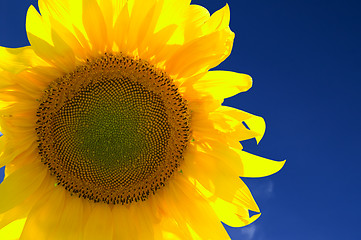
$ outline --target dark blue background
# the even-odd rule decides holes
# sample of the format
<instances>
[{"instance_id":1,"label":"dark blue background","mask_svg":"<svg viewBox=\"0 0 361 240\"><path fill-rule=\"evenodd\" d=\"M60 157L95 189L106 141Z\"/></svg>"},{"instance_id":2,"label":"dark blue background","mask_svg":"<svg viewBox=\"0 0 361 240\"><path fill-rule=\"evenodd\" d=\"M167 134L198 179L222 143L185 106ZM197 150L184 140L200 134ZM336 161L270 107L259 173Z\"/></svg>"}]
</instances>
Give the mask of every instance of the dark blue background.
<instances>
[{"instance_id":1,"label":"dark blue background","mask_svg":"<svg viewBox=\"0 0 361 240\"><path fill-rule=\"evenodd\" d=\"M236 34L233 51L230 57L217 68L246 73L253 77L254 85L249 91L226 100L226 104L264 117L268 126L265 135L258 147L253 140L244 142L245 149L253 153L276 160L288 159L284 168L276 175L258 179L245 179L261 209L263 215L253 224L243 228L227 228L232 239L255 240L336 240L340 239L355 240L361 239L360 222L360 196L361 182L359 178L361 166L360 142L359 138L361 118L360 104L361 48L361 24L361 1L301 0L274 0L228 0L231 10L231 28ZM27 45L24 23L27 6L37 1L1 0L0 19L0 46L15 47ZM225 0L199 0L193 2L204 6L213 12L225 5Z\"/></svg>"}]
</instances>

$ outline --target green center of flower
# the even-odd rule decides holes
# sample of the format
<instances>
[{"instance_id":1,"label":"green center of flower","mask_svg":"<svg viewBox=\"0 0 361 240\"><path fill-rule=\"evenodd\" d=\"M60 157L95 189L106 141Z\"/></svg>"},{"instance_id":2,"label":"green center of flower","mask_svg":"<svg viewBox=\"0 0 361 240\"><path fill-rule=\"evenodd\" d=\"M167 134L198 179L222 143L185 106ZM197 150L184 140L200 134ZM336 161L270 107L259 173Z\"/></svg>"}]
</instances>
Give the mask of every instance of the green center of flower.
<instances>
[{"instance_id":1,"label":"green center of flower","mask_svg":"<svg viewBox=\"0 0 361 240\"><path fill-rule=\"evenodd\" d=\"M189 140L189 115L185 102L172 82L165 74L145 62L134 60L124 56L106 55L100 58L89 61L83 66L55 81L50 85L41 101L38 113L37 131L39 139L39 151L42 160L49 168L52 174L56 175L58 183L74 194L97 202L101 201L115 204L120 203L125 204L140 200L146 200L150 193L155 193L157 189L161 188L177 169L183 158L183 153Z\"/></svg>"},{"instance_id":2,"label":"green center of flower","mask_svg":"<svg viewBox=\"0 0 361 240\"><path fill-rule=\"evenodd\" d=\"M62 162L74 169L87 169L87 175L82 171L74 172L76 177L101 187L113 185L126 186L135 185L145 180L147 176L155 173L165 156L165 152L170 136L170 128L167 117L164 104L159 96L147 90L138 83L134 83L127 79L107 79L107 81L96 84L89 85L77 93L71 100L67 101L54 116L52 124L54 131L55 141L54 146ZM114 178L115 174L119 177Z\"/></svg>"}]
</instances>

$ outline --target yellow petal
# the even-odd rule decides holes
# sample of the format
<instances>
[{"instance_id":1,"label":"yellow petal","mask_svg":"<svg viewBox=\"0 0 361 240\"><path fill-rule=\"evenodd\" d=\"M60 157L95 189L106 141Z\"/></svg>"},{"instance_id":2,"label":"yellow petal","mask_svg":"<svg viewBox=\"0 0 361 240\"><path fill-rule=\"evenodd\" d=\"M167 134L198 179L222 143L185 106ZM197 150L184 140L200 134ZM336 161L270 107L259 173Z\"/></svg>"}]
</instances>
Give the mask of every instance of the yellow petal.
<instances>
[{"instance_id":1,"label":"yellow petal","mask_svg":"<svg viewBox=\"0 0 361 240\"><path fill-rule=\"evenodd\" d=\"M5 227L0 229L0 239L5 240L15 240L19 239L21 233L26 220L25 217L24 219L20 219L13 222L9 224Z\"/></svg>"},{"instance_id":2,"label":"yellow petal","mask_svg":"<svg viewBox=\"0 0 361 240\"><path fill-rule=\"evenodd\" d=\"M156 231L159 236L159 229L154 227L160 222L159 215L159 210L158 208L152 199L149 199L145 202L135 202L128 206L115 206L112 210L114 221L114 232L113 239L147 239L152 240L156 234ZM137 224L132 224L135 222Z\"/></svg>"},{"instance_id":3,"label":"yellow petal","mask_svg":"<svg viewBox=\"0 0 361 240\"><path fill-rule=\"evenodd\" d=\"M154 226L156 235L155 234L155 239L171 240L175 240L190 239L190 233L186 234L179 229L177 222L173 219L163 218L163 220L158 224ZM189 229L186 230L189 231Z\"/></svg>"},{"instance_id":4,"label":"yellow petal","mask_svg":"<svg viewBox=\"0 0 361 240\"><path fill-rule=\"evenodd\" d=\"M210 16L209 11L205 8L201 6L197 5L190 5L186 12L186 20L184 28L184 34L185 42L187 42L204 35L202 32L202 26L209 20Z\"/></svg>"},{"instance_id":5,"label":"yellow petal","mask_svg":"<svg viewBox=\"0 0 361 240\"><path fill-rule=\"evenodd\" d=\"M166 55L170 54L175 51L170 51L168 50L172 47L166 45L178 26L176 25L169 25L156 33L149 39L147 43L145 41L142 43L153 47L149 48L143 46L143 52L140 52L140 56L145 59L147 59L153 64L157 66L157 64L163 60L164 60L165 56Z\"/></svg>"},{"instance_id":6,"label":"yellow petal","mask_svg":"<svg viewBox=\"0 0 361 240\"><path fill-rule=\"evenodd\" d=\"M216 213L219 219L226 224L233 227L240 227L249 224L258 218L259 214L256 218L255 216L249 217L249 210L256 212L259 212L259 209L253 198L253 197L248 188L240 178L238 181L230 183L237 186L237 191L233 193L233 198L229 200L225 200L222 195L212 193L202 185L196 184L197 189L208 198L212 207Z\"/></svg>"},{"instance_id":7,"label":"yellow petal","mask_svg":"<svg viewBox=\"0 0 361 240\"><path fill-rule=\"evenodd\" d=\"M84 239L91 240L96 240L100 239L105 240L111 240L112 238L113 230L112 212L111 214L110 206L102 203L95 205L92 210L84 229Z\"/></svg>"},{"instance_id":8,"label":"yellow petal","mask_svg":"<svg viewBox=\"0 0 361 240\"><path fill-rule=\"evenodd\" d=\"M222 196L223 199L230 201L232 200L236 192L239 188L239 184L236 183L239 181L238 173L241 171L238 169L231 169L232 165L228 163L227 159L233 159L237 158L237 154L234 152L229 150L227 146L222 147L222 146L207 150L202 151L200 145L196 151L192 146L190 146L185 156L186 161L183 165L183 171L185 175L195 179L201 183L204 187L217 196ZM209 144L210 142L204 143Z\"/></svg>"},{"instance_id":9,"label":"yellow petal","mask_svg":"<svg viewBox=\"0 0 361 240\"><path fill-rule=\"evenodd\" d=\"M203 239L229 239L229 236L219 221L215 213L207 201L203 198L189 181L182 176L178 175L176 181L169 182L169 187L164 195L164 211L168 213L173 218L174 218L179 225L186 223L186 227L191 229ZM182 230L184 233L188 230L184 229ZM212 228L212 232L208 230Z\"/></svg>"},{"instance_id":10,"label":"yellow petal","mask_svg":"<svg viewBox=\"0 0 361 240\"><path fill-rule=\"evenodd\" d=\"M247 119L252 118L254 115L251 114L246 112L232 107L226 106L220 106L216 111L226 115L232 116L234 119L238 119L239 121L243 121Z\"/></svg>"},{"instance_id":11,"label":"yellow petal","mask_svg":"<svg viewBox=\"0 0 361 240\"><path fill-rule=\"evenodd\" d=\"M252 216L251 218L249 215L249 209L241 205L238 205L232 202L223 201L220 197L216 201L212 202L211 201L211 205L217 214L221 221L228 225L232 227L242 227L247 225L255 221L260 215L260 213Z\"/></svg>"},{"instance_id":12,"label":"yellow petal","mask_svg":"<svg viewBox=\"0 0 361 240\"><path fill-rule=\"evenodd\" d=\"M142 42L145 34L146 36L148 30L152 32L152 28L156 21L153 17L156 9L156 5L154 0L149 0L147 1L134 1L134 5L130 13L129 29L128 36L127 51L131 53L139 46L139 42Z\"/></svg>"},{"instance_id":13,"label":"yellow petal","mask_svg":"<svg viewBox=\"0 0 361 240\"><path fill-rule=\"evenodd\" d=\"M187 25L188 23L191 28L191 26L197 28L201 27L204 23L208 21L210 17L210 14L208 10L202 6L198 5L193 5L193 4L189 6L186 13Z\"/></svg>"},{"instance_id":14,"label":"yellow petal","mask_svg":"<svg viewBox=\"0 0 361 240\"><path fill-rule=\"evenodd\" d=\"M51 33L53 42L54 43L54 47L59 56L57 57L62 59L60 60L65 63L70 65L70 64L74 66L75 64L75 55L73 51L73 50L56 31L52 29ZM71 69L70 67L69 70Z\"/></svg>"},{"instance_id":15,"label":"yellow petal","mask_svg":"<svg viewBox=\"0 0 361 240\"><path fill-rule=\"evenodd\" d=\"M110 50L111 52L114 40L113 33L114 35L113 22L115 21L114 17L119 15L115 15L114 12L118 10L113 8L115 7L114 6L112 1L99 1L99 6L102 12L102 14L104 17L104 21L106 26L107 34L107 40L106 45L109 51Z\"/></svg>"},{"instance_id":16,"label":"yellow petal","mask_svg":"<svg viewBox=\"0 0 361 240\"><path fill-rule=\"evenodd\" d=\"M1 47L0 45L0 68L7 71L11 72L15 74L28 68L33 66L42 65L47 65L43 60L36 55L30 46L18 48L11 48Z\"/></svg>"},{"instance_id":17,"label":"yellow petal","mask_svg":"<svg viewBox=\"0 0 361 240\"><path fill-rule=\"evenodd\" d=\"M255 115L252 115L252 117L245 120L244 121L250 129L258 134L258 136L254 136L257 142L257 145L263 137L265 132L266 127L265 122L263 118Z\"/></svg>"},{"instance_id":18,"label":"yellow petal","mask_svg":"<svg viewBox=\"0 0 361 240\"><path fill-rule=\"evenodd\" d=\"M223 8L213 13L209 20L202 26L202 31L206 34L207 34L213 31L224 29L229 27L230 17L230 10L228 4L226 4Z\"/></svg>"},{"instance_id":19,"label":"yellow petal","mask_svg":"<svg viewBox=\"0 0 361 240\"><path fill-rule=\"evenodd\" d=\"M179 25L183 20L184 22L184 14L187 9L188 8L191 1L192 0L166 0L168 1L164 1L164 4L163 9L159 17L155 31L156 32L170 25L174 24ZM176 41L176 42L180 43L181 41L180 42ZM183 36L182 39L183 41Z\"/></svg>"},{"instance_id":20,"label":"yellow petal","mask_svg":"<svg viewBox=\"0 0 361 240\"><path fill-rule=\"evenodd\" d=\"M242 177L261 177L268 176L277 172L284 166L286 160L282 161L275 161L271 160L258 156L249 153L239 149L233 148L234 151L238 153L241 159L244 170L244 171L241 176Z\"/></svg>"},{"instance_id":21,"label":"yellow petal","mask_svg":"<svg viewBox=\"0 0 361 240\"><path fill-rule=\"evenodd\" d=\"M57 21L61 23L66 27L70 29L71 26L74 25L78 27L82 26L81 15L82 17L82 1L76 0L64 0L60 1L46 0L39 0L38 4L40 12L43 18L48 21L52 18Z\"/></svg>"},{"instance_id":22,"label":"yellow petal","mask_svg":"<svg viewBox=\"0 0 361 240\"><path fill-rule=\"evenodd\" d=\"M59 223L60 219L62 215L65 204L65 194L68 194L65 189L62 189L58 187L55 187L35 205L29 214L27 219L20 239L23 240L33 239L36 235L36 239L39 240L53 239L54 233Z\"/></svg>"},{"instance_id":23,"label":"yellow petal","mask_svg":"<svg viewBox=\"0 0 361 240\"><path fill-rule=\"evenodd\" d=\"M205 92L209 94L216 99L222 99L230 97L235 95L240 92L244 92L251 88L252 84L252 79L249 75L243 74L227 71L210 71L202 77L193 85L195 89L201 92Z\"/></svg>"},{"instance_id":24,"label":"yellow petal","mask_svg":"<svg viewBox=\"0 0 361 240\"><path fill-rule=\"evenodd\" d=\"M214 123L214 128L224 133L226 133L226 137L230 140L227 142L233 146L232 142L238 146L240 144L237 142L253 138L258 138L262 136L263 132L259 132L253 131L247 128L243 123L248 119L250 119L256 116L237 109L231 107L221 106L213 112L209 114L209 120ZM207 120L202 120L205 121Z\"/></svg>"},{"instance_id":25,"label":"yellow petal","mask_svg":"<svg viewBox=\"0 0 361 240\"><path fill-rule=\"evenodd\" d=\"M0 214L23 202L30 195L35 192L42 182L44 178L47 173L46 167L40 162L35 162L37 163L32 163L20 169L9 176L0 184L0 191L1 195L0 202Z\"/></svg>"},{"instance_id":26,"label":"yellow petal","mask_svg":"<svg viewBox=\"0 0 361 240\"><path fill-rule=\"evenodd\" d=\"M221 224L217 221L218 219L212 208L210 206L205 200L197 199L193 199L189 202L185 194L189 194L188 188L183 194L182 199L178 198L178 206L182 206L180 208L181 213L185 215L186 222L188 222L191 229L200 236L200 239L230 239L227 233ZM213 231L209 231L210 228ZM183 203L183 199L185 200Z\"/></svg>"},{"instance_id":27,"label":"yellow petal","mask_svg":"<svg viewBox=\"0 0 361 240\"><path fill-rule=\"evenodd\" d=\"M84 222L83 219L83 211L84 213L83 204L83 199L79 198L75 196L66 195L65 198L66 203L62 212L60 220L55 230L51 239L57 240L72 239L82 239Z\"/></svg>"},{"instance_id":28,"label":"yellow petal","mask_svg":"<svg viewBox=\"0 0 361 240\"><path fill-rule=\"evenodd\" d=\"M83 12L81 0L71 1L65 0L61 1L41 0L39 3L39 7L41 14L41 21L42 25L38 26L36 22L29 22L28 26L29 26L28 32L30 32L37 37L46 41L50 46L54 45L57 55L53 56L55 63L60 60L62 65L74 65L74 54L77 60L83 60L90 56L91 52L89 44L89 40L83 37L87 35L82 21ZM47 36L50 33L53 43L43 38L38 32L39 26L45 31ZM68 72L72 70L69 66Z\"/></svg>"},{"instance_id":29,"label":"yellow petal","mask_svg":"<svg viewBox=\"0 0 361 240\"><path fill-rule=\"evenodd\" d=\"M230 53L232 48L234 35L229 29L224 29L199 38L198 38L182 46L170 58L166 63L166 71L172 75L176 75L179 77L186 77L209 70L211 68L216 66L224 60Z\"/></svg>"},{"instance_id":30,"label":"yellow petal","mask_svg":"<svg viewBox=\"0 0 361 240\"><path fill-rule=\"evenodd\" d=\"M0 158L0 167L7 165L7 169L6 172L8 173L13 164L13 160L18 162L17 168L21 167L21 165L33 162L36 159L37 155L34 156L34 150L38 148L35 143L36 139L34 136L30 135L30 138L25 132L20 132L20 134L14 134L14 130L10 137L7 136L7 130L4 129L4 134L0 139L0 145L1 149ZM17 144L12 144L15 140ZM19 164L20 161L23 164Z\"/></svg>"},{"instance_id":31,"label":"yellow petal","mask_svg":"<svg viewBox=\"0 0 361 240\"><path fill-rule=\"evenodd\" d=\"M83 47L79 41L76 36L76 32L72 30L63 25L63 23L58 22L54 17L50 16L49 15L50 24L51 22L52 31L56 33L57 37L61 39L66 45L66 50L67 52L68 50L71 55L70 49L75 54L77 58L84 59L87 57L87 52L91 51L90 50L87 42ZM54 45L57 46L56 39L55 40L53 36Z\"/></svg>"},{"instance_id":32,"label":"yellow petal","mask_svg":"<svg viewBox=\"0 0 361 240\"><path fill-rule=\"evenodd\" d=\"M120 205L114 206L114 207L112 211L114 228L113 226L113 239L132 239L133 236L134 238L134 225L129 222L130 212L128 208L124 206Z\"/></svg>"},{"instance_id":33,"label":"yellow petal","mask_svg":"<svg viewBox=\"0 0 361 240\"><path fill-rule=\"evenodd\" d=\"M120 12L118 17L116 20L114 27L114 40L118 47L120 51L125 52L126 52L126 45L128 41L129 22L130 18L128 9L128 5L127 2Z\"/></svg>"},{"instance_id":34,"label":"yellow petal","mask_svg":"<svg viewBox=\"0 0 361 240\"><path fill-rule=\"evenodd\" d=\"M26 28L29 41L35 53L42 58L48 62L52 64L52 58L55 54L55 50L53 49L50 28L50 26L46 24L46 23L41 16L37 11L34 6L30 6L27 13L26 20Z\"/></svg>"},{"instance_id":35,"label":"yellow petal","mask_svg":"<svg viewBox=\"0 0 361 240\"><path fill-rule=\"evenodd\" d=\"M17 220L19 219L26 218L33 207L44 195L44 193L48 192L53 187L52 180L53 180L51 176L47 175L43 181L43 182L37 191L36 191L28 198L21 204L20 204L9 210L1 214L0 215L0 229L12 222Z\"/></svg>"},{"instance_id":36,"label":"yellow petal","mask_svg":"<svg viewBox=\"0 0 361 240\"><path fill-rule=\"evenodd\" d=\"M154 238L154 228L155 222L153 217L156 213L156 208L152 209L150 203L150 202L141 202L137 203L133 204L135 205L130 206L130 219L132 219L138 224L135 224L134 228L135 232L133 233L136 240L137 239L146 239L153 240Z\"/></svg>"},{"instance_id":37,"label":"yellow petal","mask_svg":"<svg viewBox=\"0 0 361 240\"><path fill-rule=\"evenodd\" d=\"M112 14L116 17L119 16L120 12L126 4L127 4L128 0L110 0L112 1L113 9L114 14ZM114 21L117 19L113 19Z\"/></svg>"},{"instance_id":38,"label":"yellow petal","mask_svg":"<svg viewBox=\"0 0 361 240\"><path fill-rule=\"evenodd\" d=\"M42 82L41 79L37 78L33 76L35 74L28 72L30 71L24 71L20 73L19 73L12 77L12 81L17 85L10 86L12 87L7 89L12 90L19 91L23 93L31 96L35 99L39 99L42 94L43 94L43 90L47 85ZM37 103L33 103L33 105L36 105L36 109L38 108ZM30 101L23 104L27 104L31 105Z\"/></svg>"},{"instance_id":39,"label":"yellow petal","mask_svg":"<svg viewBox=\"0 0 361 240\"><path fill-rule=\"evenodd\" d=\"M82 18L83 13L82 4L82 0L64 0L60 1L46 0L40 0L38 5L43 19L43 21L47 22L49 27L50 27L59 34L60 37L76 52L77 43L74 45L70 44L75 42L69 40L69 33L74 36L78 36L77 37L80 43L81 40L81 45L89 51L87 40L81 39L86 33L83 25ZM67 34L62 30L66 29ZM59 24L61 26L59 29ZM58 24L54 23L57 22Z\"/></svg>"},{"instance_id":40,"label":"yellow petal","mask_svg":"<svg viewBox=\"0 0 361 240\"><path fill-rule=\"evenodd\" d=\"M30 33L35 36L41 39L50 45L51 44L52 44L51 34L50 30L51 30L49 23L47 23L37 11L34 6L31 5L28 10L26 18L26 29L28 34ZM29 40L32 46L33 45L31 40L30 36Z\"/></svg>"},{"instance_id":41,"label":"yellow petal","mask_svg":"<svg viewBox=\"0 0 361 240\"><path fill-rule=\"evenodd\" d=\"M105 51L105 47L107 42L107 27L105 22L104 17L98 4L96 0L83 0L83 16L82 16L84 28L85 28L87 35L92 45L94 53L101 53Z\"/></svg>"},{"instance_id":42,"label":"yellow petal","mask_svg":"<svg viewBox=\"0 0 361 240\"><path fill-rule=\"evenodd\" d=\"M62 49L54 48L53 38L57 36L52 33L50 23L44 20L42 17L33 6L30 6L27 13L26 22L26 28L29 41L35 53L44 60L48 63L57 67L65 72L71 71L74 67L74 62L70 61L71 57L67 57L69 53L72 54L72 51L67 50L70 49L62 40L58 39L57 44ZM61 51L67 49L65 52Z\"/></svg>"},{"instance_id":43,"label":"yellow petal","mask_svg":"<svg viewBox=\"0 0 361 240\"><path fill-rule=\"evenodd\" d=\"M28 207L23 205L19 205L4 213L0 214L0 229L19 219L21 219L27 217L28 211L30 209L26 208Z\"/></svg>"}]
</instances>

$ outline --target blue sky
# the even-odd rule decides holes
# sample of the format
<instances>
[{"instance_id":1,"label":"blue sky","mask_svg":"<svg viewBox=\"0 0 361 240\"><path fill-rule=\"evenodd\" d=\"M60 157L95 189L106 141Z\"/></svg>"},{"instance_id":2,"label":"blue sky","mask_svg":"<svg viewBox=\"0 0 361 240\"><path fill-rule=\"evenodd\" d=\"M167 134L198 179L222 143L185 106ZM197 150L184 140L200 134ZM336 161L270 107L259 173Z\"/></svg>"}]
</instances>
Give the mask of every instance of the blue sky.
<instances>
[{"instance_id":1,"label":"blue sky","mask_svg":"<svg viewBox=\"0 0 361 240\"><path fill-rule=\"evenodd\" d=\"M231 28L236 34L232 55L217 68L250 74L255 82L249 91L226 100L225 104L262 116L266 120L267 128L264 138L258 146L252 139L244 143L245 149L250 152L276 160L288 159L285 167L278 173L272 176L258 179L245 179L262 211L262 216L252 225L242 228L226 228L233 239L248 240L336 240L340 239L355 240L361 239L360 222L361 206L360 208L361 183L360 178L361 160L359 136L361 132L360 92L361 88L361 35L360 30L361 22L361 1L303 0L273 0L228 0L231 10ZM0 46L19 47L27 44L24 22L27 5L36 1L1 0L0 21ZM225 0L198 0L193 2L205 6L212 13L226 4Z\"/></svg>"}]
</instances>

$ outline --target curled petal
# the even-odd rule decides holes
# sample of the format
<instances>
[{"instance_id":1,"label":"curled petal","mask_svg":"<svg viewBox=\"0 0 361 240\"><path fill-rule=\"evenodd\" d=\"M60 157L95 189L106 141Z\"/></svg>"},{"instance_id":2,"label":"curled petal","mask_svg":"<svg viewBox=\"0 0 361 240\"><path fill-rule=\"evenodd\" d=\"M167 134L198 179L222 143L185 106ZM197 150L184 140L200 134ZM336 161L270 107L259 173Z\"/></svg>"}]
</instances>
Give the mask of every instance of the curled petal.
<instances>
[{"instance_id":1,"label":"curled petal","mask_svg":"<svg viewBox=\"0 0 361 240\"><path fill-rule=\"evenodd\" d=\"M234 151L238 153L241 159L242 163L244 169L242 174L241 177L262 177L271 175L279 171L284 165L286 160L282 161L275 161L258 156L249 153L239 149L233 148Z\"/></svg>"}]
</instances>

